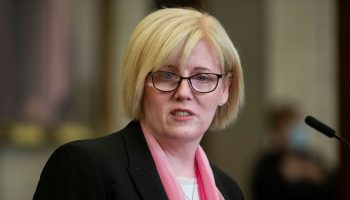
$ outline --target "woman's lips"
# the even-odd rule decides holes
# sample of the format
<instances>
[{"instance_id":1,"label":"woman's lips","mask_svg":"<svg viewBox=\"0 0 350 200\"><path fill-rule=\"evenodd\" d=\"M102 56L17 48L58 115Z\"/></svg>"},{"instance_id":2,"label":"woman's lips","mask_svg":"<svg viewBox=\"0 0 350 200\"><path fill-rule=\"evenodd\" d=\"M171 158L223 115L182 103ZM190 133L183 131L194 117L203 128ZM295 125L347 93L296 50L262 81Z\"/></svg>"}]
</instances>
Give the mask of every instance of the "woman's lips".
<instances>
[{"instance_id":1,"label":"woman's lips","mask_svg":"<svg viewBox=\"0 0 350 200\"><path fill-rule=\"evenodd\" d=\"M194 114L191 110L185 109L175 109L173 110L169 113L177 119L186 120L193 116Z\"/></svg>"}]
</instances>

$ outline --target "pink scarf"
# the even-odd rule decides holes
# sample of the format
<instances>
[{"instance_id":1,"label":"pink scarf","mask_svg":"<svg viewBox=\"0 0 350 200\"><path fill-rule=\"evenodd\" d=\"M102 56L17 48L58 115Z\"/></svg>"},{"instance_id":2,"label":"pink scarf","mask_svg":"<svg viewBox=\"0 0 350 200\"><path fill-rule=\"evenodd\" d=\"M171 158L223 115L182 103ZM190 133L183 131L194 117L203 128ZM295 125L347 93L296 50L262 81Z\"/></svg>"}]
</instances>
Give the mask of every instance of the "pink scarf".
<instances>
[{"instance_id":1,"label":"pink scarf","mask_svg":"<svg viewBox=\"0 0 350 200\"><path fill-rule=\"evenodd\" d=\"M169 200L184 200L185 196L179 184L176 180L171 171L171 168L164 151L151 133L147 126L145 126L141 121L141 126L147 143L151 153L157 169L159 175L164 188ZM222 200L224 199L220 192L216 187L214 177L208 160L205 153L199 144L195 154L195 160L197 168L196 172L196 176L198 185L199 194L201 200Z\"/></svg>"}]
</instances>

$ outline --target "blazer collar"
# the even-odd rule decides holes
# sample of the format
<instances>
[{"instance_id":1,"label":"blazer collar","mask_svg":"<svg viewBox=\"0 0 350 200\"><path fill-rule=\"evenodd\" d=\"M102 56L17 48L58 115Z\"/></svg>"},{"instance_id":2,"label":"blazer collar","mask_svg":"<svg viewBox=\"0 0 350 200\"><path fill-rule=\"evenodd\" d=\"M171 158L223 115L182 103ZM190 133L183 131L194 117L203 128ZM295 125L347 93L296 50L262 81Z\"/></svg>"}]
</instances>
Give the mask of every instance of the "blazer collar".
<instances>
[{"instance_id":1,"label":"blazer collar","mask_svg":"<svg viewBox=\"0 0 350 200\"><path fill-rule=\"evenodd\" d=\"M150 199L154 200L159 199L168 199L165 191L162 184L154 162L151 154L145 139L139 121L133 121L128 124L121 132L125 145L128 157L129 165L128 170L134 182L136 187L143 199Z\"/></svg>"}]
</instances>

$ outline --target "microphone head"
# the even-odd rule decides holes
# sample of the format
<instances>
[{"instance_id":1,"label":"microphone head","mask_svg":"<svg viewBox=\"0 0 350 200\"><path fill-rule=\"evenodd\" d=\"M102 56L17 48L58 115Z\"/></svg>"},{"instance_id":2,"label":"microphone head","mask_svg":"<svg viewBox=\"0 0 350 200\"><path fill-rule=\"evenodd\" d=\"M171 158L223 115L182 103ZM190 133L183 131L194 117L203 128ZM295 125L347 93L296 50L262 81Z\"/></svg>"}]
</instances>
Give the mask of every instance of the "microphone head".
<instances>
[{"instance_id":1,"label":"microphone head","mask_svg":"<svg viewBox=\"0 0 350 200\"><path fill-rule=\"evenodd\" d=\"M311 116L307 116L305 119L305 123L322 133L331 138L335 136L336 131L325 124L321 122L315 118Z\"/></svg>"}]
</instances>

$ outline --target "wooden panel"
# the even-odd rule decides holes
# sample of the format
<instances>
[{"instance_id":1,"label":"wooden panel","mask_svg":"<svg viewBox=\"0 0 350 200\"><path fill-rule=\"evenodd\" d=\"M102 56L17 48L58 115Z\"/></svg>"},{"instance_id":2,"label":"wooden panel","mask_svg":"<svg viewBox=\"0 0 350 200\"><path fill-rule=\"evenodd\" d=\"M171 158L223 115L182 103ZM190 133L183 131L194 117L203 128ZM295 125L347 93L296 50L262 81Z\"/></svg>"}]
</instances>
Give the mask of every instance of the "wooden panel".
<instances>
[{"instance_id":1,"label":"wooden panel","mask_svg":"<svg viewBox=\"0 0 350 200\"><path fill-rule=\"evenodd\" d=\"M192 7L200 9L204 9L205 11L206 5L207 0L156 0L156 8L159 9L165 7Z\"/></svg>"},{"instance_id":2,"label":"wooden panel","mask_svg":"<svg viewBox=\"0 0 350 200\"><path fill-rule=\"evenodd\" d=\"M339 67L339 98L340 130L342 137L349 141L350 141L350 36L350 28L349 24L350 16L350 1L346 0L338 0L338 33ZM350 193L349 189L350 181L350 149L343 145L342 144L341 151L341 159L339 179L339 190L338 194L340 195L338 199L343 200L350 200Z\"/></svg>"}]
</instances>

